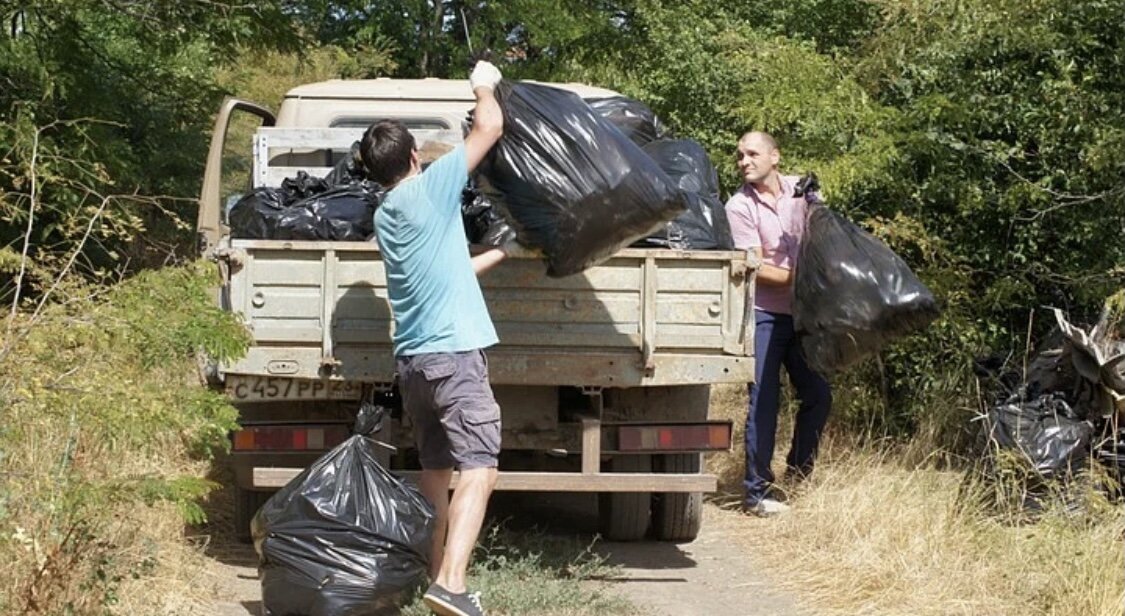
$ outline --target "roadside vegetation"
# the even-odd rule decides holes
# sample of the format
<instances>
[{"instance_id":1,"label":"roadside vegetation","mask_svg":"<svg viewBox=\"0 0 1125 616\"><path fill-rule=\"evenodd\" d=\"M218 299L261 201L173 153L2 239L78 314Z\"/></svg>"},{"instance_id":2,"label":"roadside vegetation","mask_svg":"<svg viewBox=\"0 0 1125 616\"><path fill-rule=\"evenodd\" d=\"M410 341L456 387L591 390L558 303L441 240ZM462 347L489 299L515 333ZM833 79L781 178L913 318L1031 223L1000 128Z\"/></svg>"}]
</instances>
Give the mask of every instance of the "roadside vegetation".
<instances>
[{"instance_id":1,"label":"roadside vegetation","mask_svg":"<svg viewBox=\"0 0 1125 616\"><path fill-rule=\"evenodd\" d=\"M1015 472L999 485L964 470L971 462L951 466L939 455L919 460L911 451L917 444L897 445L889 441L857 443L854 436L832 429L813 477L800 484L782 484L794 508L786 515L769 519L747 518L738 540L759 561L768 565L770 579L793 594L811 614L987 615L991 616L1068 615L1120 616L1125 608L1125 555L1125 509L1095 487L1101 478L1092 476L1081 493L1059 491L1045 500L1044 510L1032 513L1020 506L1020 497L1029 485ZM743 460L737 453L715 456L709 465L728 489L713 500L724 506L737 507ZM744 419L746 397L742 388L722 388L713 395L713 403L736 423ZM775 468L784 468L784 446L775 461ZM782 428L778 443L785 442Z\"/></svg>"},{"instance_id":2,"label":"roadside vegetation","mask_svg":"<svg viewBox=\"0 0 1125 616\"><path fill-rule=\"evenodd\" d=\"M987 401L973 374L974 357L1016 367L1051 325L1029 311L1058 305L1077 323L1094 322L1105 298L1125 285L1125 51L1120 34L1125 5L1117 0L789 0L721 6L699 0L512 2L76 0L5 4L0 11L0 301L5 308L0 366L0 613L204 614L197 533L212 455L236 420L231 407L195 381L194 353L237 354L246 340L236 325L209 307L210 264L193 264L195 206L213 113L224 95L240 95L273 106L291 85L328 78L465 77L472 52L491 49L509 78L588 82L647 101L678 135L700 140L719 167L726 191L736 188L731 146L744 129L769 130L782 144L785 171L817 171L831 205L887 242L940 298L944 315L923 334L893 344L878 356L838 377L829 444L812 481L793 489L797 509L785 520L747 521L745 538L818 613L1119 614L1124 599L1122 503L1091 491L1079 508L1053 504L1031 517L974 479L981 449L973 419ZM553 580L582 579L597 564L571 548L503 554L494 542L477 573L506 571L551 595ZM741 463L735 453L710 461L733 495ZM738 424L745 394L726 388L715 395ZM534 596L504 598L509 613L538 613ZM576 595L565 600L614 611L604 595ZM1018 483L998 486L1002 495L1023 490ZM251 126L235 127L243 146Z\"/></svg>"}]
</instances>

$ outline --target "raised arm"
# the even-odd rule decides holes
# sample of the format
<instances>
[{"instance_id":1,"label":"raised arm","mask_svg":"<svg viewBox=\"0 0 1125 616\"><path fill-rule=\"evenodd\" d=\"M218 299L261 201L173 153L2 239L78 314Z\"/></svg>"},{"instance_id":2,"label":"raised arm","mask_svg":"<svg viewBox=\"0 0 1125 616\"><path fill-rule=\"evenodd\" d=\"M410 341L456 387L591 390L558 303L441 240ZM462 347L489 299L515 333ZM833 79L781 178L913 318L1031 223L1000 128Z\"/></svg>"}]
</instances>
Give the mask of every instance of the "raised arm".
<instances>
[{"instance_id":1,"label":"raised arm","mask_svg":"<svg viewBox=\"0 0 1125 616\"><path fill-rule=\"evenodd\" d=\"M477 101L473 115L472 127L465 141L467 167L470 173L475 169L501 137L503 130L503 114L493 92L502 78L499 70L489 62L479 61L470 76L470 83Z\"/></svg>"}]
</instances>

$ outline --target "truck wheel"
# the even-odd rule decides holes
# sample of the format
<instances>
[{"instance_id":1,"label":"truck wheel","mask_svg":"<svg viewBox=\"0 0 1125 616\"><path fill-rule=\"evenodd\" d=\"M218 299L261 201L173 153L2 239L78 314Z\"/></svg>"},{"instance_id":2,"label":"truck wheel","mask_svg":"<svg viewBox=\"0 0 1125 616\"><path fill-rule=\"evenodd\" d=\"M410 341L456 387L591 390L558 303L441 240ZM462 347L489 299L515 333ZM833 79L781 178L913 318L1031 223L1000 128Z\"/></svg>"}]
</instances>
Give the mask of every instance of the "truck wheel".
<instances>
[{"instance_id":1,"label":"truck wheel","mask_svg":"<svg viewBox=\"0 0 1125 616\"><path fill-rule=\"evenodd\" d=\"M599 493L599 512L601 532L606 539L613 541L637 541L645 537L650 522L652 494L643 492L639 493ZM613 457L605 466L602 471L620 473L647 473L652 471L652 458L647 455L624 455Z\"/></svg>"},{"instance_id":2,"label":"truck wheel","mask_svg":"<svg viewBox=\"0 0 1125 616\"><path fill-rule=\"evenodd\" d=\"M251 528L251 522L260 507L272 496L271 492L256 491L235 487L234 502L234 533L237 540L242 543L252 543Z\"/></svg>"},{"instance_id":3,"label":"truck wheel","mask_svg":"<svg viewBox=\"0 0 1125 616\"><path fill-rule=\"evenodd\" d=\"M701 528L702 516L703 494L698 492L692 493L679 492L654 494L653 523L655 534L658 540L676 542L690 542L696 538ZM700 473L702 454L672 454L656 457L657 472L668 473Z\"/></svg>"}]
</instances>

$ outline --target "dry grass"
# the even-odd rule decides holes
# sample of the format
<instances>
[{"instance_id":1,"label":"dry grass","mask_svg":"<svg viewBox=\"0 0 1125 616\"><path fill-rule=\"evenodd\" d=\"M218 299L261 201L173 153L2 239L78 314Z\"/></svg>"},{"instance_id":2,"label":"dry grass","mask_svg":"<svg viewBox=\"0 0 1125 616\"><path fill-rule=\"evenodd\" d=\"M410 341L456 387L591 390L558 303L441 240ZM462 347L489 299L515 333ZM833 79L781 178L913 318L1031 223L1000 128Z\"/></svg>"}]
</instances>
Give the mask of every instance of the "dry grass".
<instances>
[{"instance_id":1,"label":"dry grass","mask_svg":"<svg viewBox=\"0 0 1125 616\"><path fill-rule=\"evenodd\" d=\"M239 343L242 329L212 307L205 289L210 280L200 269L170 268L141 276L106 292L102 299L48 309L34 326L21 316L15 327L27 327L27 337L15 340L12 353L0 361L0 614L54 615L59 614L196 615L210 613L202 550L185 537L185 521L200 521L199 499L210 487L203 477L210 466L205 452L218 445L234 423L235 411L218 395L199 386L192 355L196 348Z\"/></svg>"},{"instance_id":2,"label":"dry grass","mask_svg":"<svg viewBox=\"0 0 1125 616\"><path fill-rule=\"evenodd\" d=\"M966 483L964 473L903 464L901 453L845 450L827 443L814 477L801 486L789 486L794 509L786 516L770 519L747 519L741 539L773 573L773 578L789 589L815 614L930 615L1031 615L1119 616L1125 612L1125 509L1092 495L1082 514L1050 510L1034 523L1021 522L1018 515L1002 515L979 504L987 500L964 497L983 488ZM743 456L733 454L714 458L708 464L726 486L736 486ZM713 400L723 406L721 412L738 421L746 398L734 389L716 391Z\"/></svg>"}]
</instances>

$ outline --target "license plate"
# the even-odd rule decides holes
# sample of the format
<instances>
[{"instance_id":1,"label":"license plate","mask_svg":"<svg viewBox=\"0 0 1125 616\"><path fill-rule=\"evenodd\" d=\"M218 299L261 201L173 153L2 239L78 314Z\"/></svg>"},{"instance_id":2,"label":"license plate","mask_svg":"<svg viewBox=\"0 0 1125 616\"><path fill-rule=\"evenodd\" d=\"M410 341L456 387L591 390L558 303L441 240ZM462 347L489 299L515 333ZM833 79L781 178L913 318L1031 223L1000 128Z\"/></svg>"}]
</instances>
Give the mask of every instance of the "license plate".
<instances>
[{"instance_id":1,"label":"license plate","mask_svg":"<svg viewBox=\"0 0 1125 616\"><path fill-rule=\"evenodd\" d=\"M226 375L226 392L230 398L241 401L296 400L358 400L361 395L361 383L345 381L317 380L251 376Z\"/></svg>"}]
</instances>

